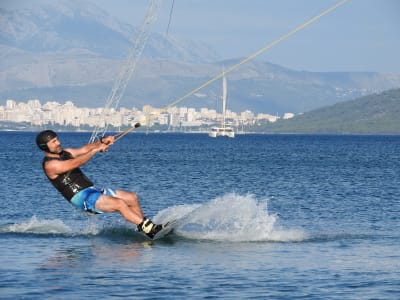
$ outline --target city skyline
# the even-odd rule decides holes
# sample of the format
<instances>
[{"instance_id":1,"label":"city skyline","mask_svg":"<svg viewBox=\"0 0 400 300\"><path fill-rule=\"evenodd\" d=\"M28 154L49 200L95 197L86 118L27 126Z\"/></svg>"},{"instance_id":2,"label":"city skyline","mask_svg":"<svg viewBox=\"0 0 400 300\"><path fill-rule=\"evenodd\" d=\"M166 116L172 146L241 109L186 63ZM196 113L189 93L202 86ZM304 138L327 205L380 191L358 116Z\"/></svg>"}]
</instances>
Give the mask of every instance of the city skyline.
<instances>
[{"instance_id":1,"label":"city skyline","mask_svg":"<svg viewBox=\"0 0 400 300\"><path fill-rule=\"evenodd\" d=\"M129 108L123 107L107 109L101 107L93 108L75 106L74 101L68 100L63 103L55 101L46 101L43 105L39 99L32 99L25 102L18 102L12 99L7 99L5 105L0 107L0 121L5 121L19 123L29 123L33 126L41 126L51 124L66 126L80 127L85 126L93 127L97 126L104 127L108 125L115 127L127 126L131 126L138 122L145 126L151 127L155 125L174 127L193 127L212 126L222 121L222 114L215 109L203 108L197 110L194 108L183 106L177 106L171 107L166 110L154 107L150 105L143 105L140 109L136 107ZM239 113L227 109L226 114L226 118L231 126L252 125L262 122L276 122L281 117L277 115L273 115L266 113L262 113L254 114L251 110L246 110ZM290 113L285 113L281 118L285 119L293 118L294 114Z\"/></svg>"}]
</instances>

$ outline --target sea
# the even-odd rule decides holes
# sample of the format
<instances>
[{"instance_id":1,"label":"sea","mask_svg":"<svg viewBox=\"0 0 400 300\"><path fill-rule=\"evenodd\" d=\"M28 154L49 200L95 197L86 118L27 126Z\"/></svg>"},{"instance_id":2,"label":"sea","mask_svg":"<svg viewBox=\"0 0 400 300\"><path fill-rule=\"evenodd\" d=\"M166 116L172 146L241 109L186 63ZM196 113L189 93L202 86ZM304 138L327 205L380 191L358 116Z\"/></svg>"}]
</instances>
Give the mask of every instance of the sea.
<instances>
[{"instance_id":1,"label":"sea","mask_svg":"<svg viewBox=\"0 0 400 300\"><path fill-rule=\"evenodd\" d=\"M243 134L232 138L210 138L206 134L134 133L126 135L109 148L109 152L99 153L81 169L98 186L133 191L138 194L145 215L160 223L173 219L179 221L173 233L158 241L149 241L137 232L135 227L116 213L88 215L72 207L50 184L43 173L41 165L43 154L35 145L35 132L0 132L0 185L2 198L0 204L0 299L328 299L400 299L400 136L346 135L271 135ZM91 133L58 132L63 147L80 147L88 142Z\"/></svg>"}]
</instances>

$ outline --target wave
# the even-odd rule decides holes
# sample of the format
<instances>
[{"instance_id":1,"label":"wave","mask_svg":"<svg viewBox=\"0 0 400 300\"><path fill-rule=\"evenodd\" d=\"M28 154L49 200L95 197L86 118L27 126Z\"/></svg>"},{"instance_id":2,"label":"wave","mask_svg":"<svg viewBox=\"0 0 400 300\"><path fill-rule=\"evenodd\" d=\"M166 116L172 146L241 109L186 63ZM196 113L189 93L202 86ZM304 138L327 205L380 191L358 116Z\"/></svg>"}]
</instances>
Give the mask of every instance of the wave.
<instances>
[{"instance_id":1,"label":"wave","mask_svg":"<svg viewBox=\"0 0 400 300\"><path fill-rule=\"evenodd\" d=\"M13 224L4 225L0 227L0 233L32 234L39 235L63 235L67 236L86 235L95 235L99 233L99 229L94 225L89 226L83 231L79 229L74 229L66 224L61 220L57 219L51 220L41 220L34 216L29 220L24 222Z\"/></svg>"},{"instance_id":2,"label":"wave","mask_svg":"<svg viewBox=\"0 0 400 300\"><path fill-rule=\"evenodd\" d=\"M278 215L268 213L267 199L258 200L252 195L241 195L230 193L212 200L204 204L193 204L179 205L167 208L157 213L153 219L156 223L164 223L169 220L175 219L178 221L172 237L196 240L243 242L271 241L278 242L299 242L308 239L307 235L303 230L285 229L277 225ZM0 227L0 233L32 234L37 235L88 236L135 237L135 230L130 223L109 223L103 224L89 218L88 224L74 224L73 228L60 219L42 220L34 216L30 220L15 224L4 225Z\"/></svg>"},{"instance_id":3,"label":"wave","mask_svg":"<svg viewBox=\"0 0 400 300\"><path fill-rule=\"evenodd\" d=\"M231 193L214 199L206 204L182 205L171 207L161 211L154 217L154 221L158 223L162 223L168 220L174 219L178 220L178 224L174 231L176 235L189 239L204 240L229 241L236 242L259 241L292 242L304 241L307 237L304 231L300 230L280 228L277 224L278 215L274 214L269 214L267 207L267 198L259 201L252 195L246 195L244 196L233 193Z\"/></svg>"}]
</instances>

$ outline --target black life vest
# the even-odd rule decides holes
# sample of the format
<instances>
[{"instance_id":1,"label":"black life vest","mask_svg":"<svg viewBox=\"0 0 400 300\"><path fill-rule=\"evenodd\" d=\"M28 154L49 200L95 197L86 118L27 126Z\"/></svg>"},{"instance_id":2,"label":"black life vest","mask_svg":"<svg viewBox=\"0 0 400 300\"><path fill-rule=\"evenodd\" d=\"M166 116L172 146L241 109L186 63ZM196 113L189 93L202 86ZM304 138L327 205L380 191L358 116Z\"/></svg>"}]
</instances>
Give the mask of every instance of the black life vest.
<instances>
[{"instance_id":1,"label":"black life vest","mask_svg":"<svg viewBox=\"0 0 400 300\"><path fill-rule=\"evenodd\" d=\"M93 184L83 173L79 167L68 172L58 175L55 179L51 179L46 175L54 187L69 201L71 201L72 197L80 191L88 187L94 186ZM42 164L43 169L45 170L44 166L47 161L54 160L59 160L63 161L68 160L74 158L70 152L63 150L61 153L59 158L55 158L47 157L44 158Z\"/></svg>"}]
</instances>

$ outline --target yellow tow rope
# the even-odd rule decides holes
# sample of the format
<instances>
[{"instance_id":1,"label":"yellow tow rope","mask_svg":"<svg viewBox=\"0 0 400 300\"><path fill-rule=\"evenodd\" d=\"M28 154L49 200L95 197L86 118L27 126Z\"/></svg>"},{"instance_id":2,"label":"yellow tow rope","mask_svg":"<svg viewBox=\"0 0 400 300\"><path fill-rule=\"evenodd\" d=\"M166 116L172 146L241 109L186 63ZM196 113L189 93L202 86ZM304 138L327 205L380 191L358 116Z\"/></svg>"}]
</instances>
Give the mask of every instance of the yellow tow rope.
<instances>
[{"instance_id":1,"label":"yellow tow rope","mask_svg":"<svg viewBox=\"0 0 400 300\"><path fill-rule=\"evenodd\" d=\"M242 65L250 61L278 44L282 42L303 29L325 15L335 10L350 0L342 0L337 3L301 25L262 48L238 63L230 67L198 87L172 102L168 105L161 109L156 112L149 115L145 118L145 121L149 121L153 118L168 110L170 108L181 102L207 86L221 78L225 75L235 70ZM136 123L135 125L120 133L114 136L115 141L121 138L125 135L137 128L140 127L140 123Z\"/></svg>"}]
</instances>

